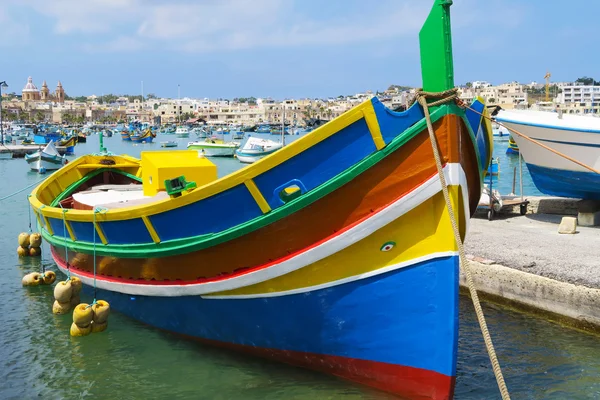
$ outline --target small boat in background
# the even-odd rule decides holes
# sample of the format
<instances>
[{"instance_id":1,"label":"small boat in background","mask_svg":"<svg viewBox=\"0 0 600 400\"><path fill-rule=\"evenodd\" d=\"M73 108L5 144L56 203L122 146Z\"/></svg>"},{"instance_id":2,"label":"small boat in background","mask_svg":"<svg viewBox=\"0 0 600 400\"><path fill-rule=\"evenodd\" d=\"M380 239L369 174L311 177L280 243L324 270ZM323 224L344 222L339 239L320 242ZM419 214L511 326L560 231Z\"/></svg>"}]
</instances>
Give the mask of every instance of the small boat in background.
<instances>
[{"instance_id":1,"label":"small boat in background","mask_svg":"<svg viewBox=\"0 0 600 400\"><path fill-rule=\"evenodd\" d=\"M522 110L499 110L496 116L496 120L530 138L542 143L552 149L592 167L598 167L600 159L600 118L555 112ZM527 166L533 181L538 190L545 194L554 196L595 200L600 200L600 175L589 170L517 135L512 135Z\"/></svg>"},{"instance_id":2,"label":"small boat in background","mask_svg":"<svg viewBox=\"0 0 600 400\"><path fill-rule=\"evenodd\" d=\"M25 159L32 170L42 173L52 170L56 170L60 168L68 162L65 156L61 156L58 152L53 141L46 145L44 149L41 149L34 153L29 155L25 155Z\"/></svg>"},{"instance_id":3,"label":"small boat in background","mask_svg":"<svg viewBox=\"0 0 600 400\"><path fill-rule=\"evenodd\" d=\"M61 147L65 147L65 154L71 155L74 154L74 149L77 143L78 143L78 139L77 136L72 136L68 138L60 140L57 144Z\"/></svg>"},{"instance_id":4,"label":"small boat in background","mask_svg":"<svg viewBox=\"0 0 600 400\"><path fill-rule=\"evenodd\" d=\"M151 143L156 136L156 135L151 129L147 129L142 133L136 133L132 135L131 136L131 141L135 143Z\"/></svg>"},{"instance_id":5,"label":"small boat in background","mask_svg":"<svg viewBox=\"0 0 600 400\"><path fill-rule=\"evenodd\" d=\"M204 141L189 142L187 148L193 150L198 150L199 154L208 157L233 157L236 151L239 147L239 143L235 142L225 142L224 140L215 138L211 138Z\"/></svg>"},{"instance_id":6,"label":"small boat in background","mask_svg":"<svg viewBox=\"0 0 600 400\"><path fill-rule=\"evenodd\" d=\"M235 154L239 161L243 163L253 163L278 150L283 147L282 143L267 139L249 136L235 152Z\"/></svg>"},{"instance_id":7,"label":"small boat in background","mask_svg":"<svg viewBox=\"0 0 600 400\"><path fill-rule=\"evenodd\" d=\"M508 145L508 147L506 151L506 154L519 154L519 148L517 144L512 137L512 134L509 138Z\"/></svg>"},{"instance_id":8,"label":"small boat in background","mask_svg":"<svg viewBox=\"0 0 600 400\"><path fill-rule=\"evenodd\" d=\"M164 141L160 142L161 147L166 148L177 147L178 145L179 144L175 141Z\"/></svg>"},{"instance_id":9,"label":"small boat in background","mask_svg":"<svg viewBox=\"0 0 600 400\"><path fill-rule=\"evenodd\" d=\"M492 159L491 162L486 171L486 175L490 175L495 176L499 175L499 158L494 158L496 159Z\"/></svg>"},{"instance_id":10,"label":"small boat in background","mask_svg":"<svg viewBox=\"0 0 600 400\"><path fill-rule=\"evenodd\" d=\"M189 137L190 131L189 127L188 127L184 125L180 125L182 126L178 126L175 131L176 136L181 138L185 138Z\"/></svg>"},{"instance_id":11,"label":"small boat in background","mask_svg":"<svg viewBox=\"0 0 600 400\"><path fill-rule=\"evenodd\" d=\"M132 141L131 136L129 131L124 129L124 130L121 131L121 137L123 141Z\"/></svg>"},{"instance_id":12,"label":"small boat in background","mask_svg":"<svg viewBox=\"0 0 600 400\"><path fill-rule=\"evenodd\" d=\"M195 134L198 138L205 138L207 137L207 133L205 129L202 127L197 126L197 127L192 128L190 132L191 133Z\"/></svg>"}]
</instances>

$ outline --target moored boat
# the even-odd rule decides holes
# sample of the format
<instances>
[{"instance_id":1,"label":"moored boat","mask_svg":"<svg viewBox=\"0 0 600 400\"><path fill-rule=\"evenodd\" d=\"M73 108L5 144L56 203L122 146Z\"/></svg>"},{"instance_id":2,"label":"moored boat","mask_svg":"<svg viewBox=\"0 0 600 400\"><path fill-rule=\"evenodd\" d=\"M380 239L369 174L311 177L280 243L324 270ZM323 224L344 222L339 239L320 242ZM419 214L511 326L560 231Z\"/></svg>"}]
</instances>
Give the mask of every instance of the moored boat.
<instances>
[{"instance_id":1,"label":"moored boat","mask_svg":"<svg viewBox=\"0 0 600 400\"><path fill-rule=\"evenodd\" d=\"M594 117L543 111L519 110L500 110L496 117L497 121L559 152L590 166L597 167L600 161L600 119ZM512 136L527 166L533 181L539 191L545 194L554 196L600 200L600 175L589 170L513 133Z\"/></svg>"},{"instance_id":2,"label":"moored boat","mask_svg":"<svg viewBox=\"0 0 600 400\"><path fill-rule=\"evenodd\" d=\"M157 136L156 135L151 129L147 129L143 132L139 133L136 132L135 134L131 135L131 141L135 143L152 143L153 139Z\"/></svg>"},{"instance_id":3,"label":"moored boat","mask_svg":"<svg viewBox=\"0 0 600 400\"><path fill-rule=\"evenodd\" d=\"M451 399L455 381L458 334L458 253L430 142L423 108L417 102L403 112L391 111L374 97L252 165L217 180L216 166L193 151L142 152L141 160L108 154L82 156L40 184L28 197L59 269L81 278L88 289L96 285L97 297L108 300L113 308L144 323L202 341L325 372L412 399ZM465 110L449 99L431 109L431 119L448 188L463 239L470 217L479 202L483 176L491 157L492 127L473 111ZM437 0L421 33L423 91L441 92L454 88L448 0ZM485 105L477 99L470 107L485 114ZM97 188L110 183L110 191Z\"/></svg>"},{"instance_id":4,"label":"moored boat","mask_svg":"<svg viewBox=\"0 0 600 400\"><path fill-rule=\"evenodd\" d=\"M196 150L202 155L208 157L233 157L236 151L239 147L239 143L235 142L227 142L222 139L214 138L207 138L206 140L191 142L188 143L187 148L191 150Z\"/></svg>"},{"instance_id":5,"label":"moored boat","mask_svg":"<svg viewBox=\"0 0 600 400\"><path fill-rule=\"evenodd\" d=\"M190 128L189 127L184 125L180 125L179 127L178 125L175 131L176 136L181 138L185 138L189 137L190 132Z\"/></svg>"},{"instance_id":6,"label":"moored boat","mask_svg":"<svg viewBox=\"0 0 600 400\"><path fill-rule=\"evenodd\" d=\"M283 147L282 143L267 139L249 136L235 152L235 154L238 160L243 163L253 163L275 152Z\"/></svg>"},{"instance_id":7,"label":"moored boat","mask_svg":"<svg viewBox=\"0 0 600 400\"><path fill-rule=\"evenodd\" d=\"M61 156L58 152L53 141L52 141L43 148L32 154L25 155L25 159L32 170L44 173L45 171L56 170L67 164L67 160L65 156Z\"/></svg>"},{"instance_id":8,"label":"moored boat","mask_svg":"<svg viewBox=\"0 0 600 400\"><path fill-rule=\"evenodd\" d=\"M175 141L162 141L161 143L160 141L161 147L166 148L170 148L179 146L177 145L179 144Z\"/></svg>"},{"instance_id":9,"label":"moored boat","mask_svg":"<svg viewBox=\"0 0 600 400\"><path fill-rule=\"evenodd\" d=\"M519 148L517 144L511 135L509 138L508 142L508 146L506 152L506 154L519 154Z\"/></svg>"},{"instance_id":10,"label":"moored boat","mask_svg":"<svg viewBox=\"0 0 600 400\"><path fill-rule=\"evenodd\" d=\"M124 129L121 132L121 137L123 141L132 141L130 132L128 130Z\"/></svg>"}]
</instances>

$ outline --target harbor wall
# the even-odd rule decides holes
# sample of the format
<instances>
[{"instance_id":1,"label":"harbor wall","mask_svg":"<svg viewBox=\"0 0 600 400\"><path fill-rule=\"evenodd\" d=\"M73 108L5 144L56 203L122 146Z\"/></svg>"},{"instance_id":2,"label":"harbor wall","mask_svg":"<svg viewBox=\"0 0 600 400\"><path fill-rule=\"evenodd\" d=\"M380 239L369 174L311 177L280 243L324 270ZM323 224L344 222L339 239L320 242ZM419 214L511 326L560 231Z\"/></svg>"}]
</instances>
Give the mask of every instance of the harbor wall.
<instances>
[{"instance_id":1,"label":"harbor wall","mask_svg":"<svg viewBox=\"0 0 600 400\"><path fill-rule=\"evenodd\" d=\"M569 215L576 216L578 213L578 203L582 200L578 199L540 196L526 196L525 199L529 201L527 208L527 214L548 214ZM519 206L505 209L501 213L519 213Z\"/></svg>"},{"instance_id":2,"label":"harbor wall","mask_svg":"<svg viewBox=\"0 0 600 400\"><path fill-rule=\"evenodd\" d=\"M496 264L487 265L470 259L469 264L472 272L472 276L479 295L482 299L503 305L521 312L531 313L568 326L594 333L600 333L600 289L591 288L559 281ZM461 271L460 281L461 293L468 294L464 275Z\"/></svg>"}]
</instances>

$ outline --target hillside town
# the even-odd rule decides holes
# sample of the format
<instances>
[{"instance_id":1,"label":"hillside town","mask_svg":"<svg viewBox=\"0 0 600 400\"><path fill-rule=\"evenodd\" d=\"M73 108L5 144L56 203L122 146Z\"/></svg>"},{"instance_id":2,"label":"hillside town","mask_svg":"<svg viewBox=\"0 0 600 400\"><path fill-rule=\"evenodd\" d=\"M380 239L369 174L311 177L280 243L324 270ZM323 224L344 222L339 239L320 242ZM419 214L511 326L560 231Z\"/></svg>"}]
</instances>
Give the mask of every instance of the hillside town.
<instances>
[{"instance_id":1,"label":"hillside town","mask_svg":"<svg viewBox=\"0 0 600 400\"><path fill-rule=\"evenodd\" d=\"M69 98L60 80L52 93L44 80L39 90L30 76L20 93L2 93L2 117L5 122L16 121L63 123L116 123L120 121L136 121L155 124L170 124L192 120L205 122L209 124L231 124L281 123L284 117L286 123L302 125L304 120L313 119L328 120L338 116L369 98L376 96L387 106L393 109L405 109L414 96L415 88L393 85L381 92L368 91L352 95L321 99L295 99L275 100L271 98L237 98L233 99L185 98L178 99L158 98L151 94L144 96L100 96L94 95ZM480 95L490 105L498 105L505 109L519 108L554 110L558 107L567 113L578 114L598 113L600 106L600 87L591 77L574 82L536 83L524 84L513 82L494 85L485 81L468 82L461 87L461 98L468 101Z\"/></svg>"}]
</instances>

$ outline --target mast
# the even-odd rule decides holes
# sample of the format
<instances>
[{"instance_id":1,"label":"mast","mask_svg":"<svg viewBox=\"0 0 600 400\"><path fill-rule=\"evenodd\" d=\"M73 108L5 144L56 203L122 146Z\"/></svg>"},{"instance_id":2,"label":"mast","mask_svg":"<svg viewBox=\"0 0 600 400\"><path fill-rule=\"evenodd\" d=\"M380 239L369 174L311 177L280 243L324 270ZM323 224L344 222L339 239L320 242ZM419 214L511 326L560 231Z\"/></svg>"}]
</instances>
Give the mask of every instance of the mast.
<instances>
[{"instance_id":1,"label":"mast","mask_svg":"<svg viewBox=\"0 0 600 400\"><path fill-rule=\"evenodd\" d=\"M178 83L178 125L180 125L181 110L180 95L180 86Z\"/></svg>"},{"instance_id":2,"label":"mast","mask_svg":"<svg viewBox=\"0 0 600 400\"><path fill-rule=\"evenodd\" d=\"M436 0L428 17L419 34L423 88L424 91L435 92L445 91L454 87L454 77L453 66L452 45L450 21L450 7L454 1L451 0Z\"/></svg>"}]
</instances>

